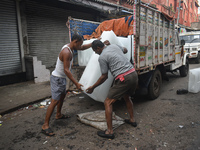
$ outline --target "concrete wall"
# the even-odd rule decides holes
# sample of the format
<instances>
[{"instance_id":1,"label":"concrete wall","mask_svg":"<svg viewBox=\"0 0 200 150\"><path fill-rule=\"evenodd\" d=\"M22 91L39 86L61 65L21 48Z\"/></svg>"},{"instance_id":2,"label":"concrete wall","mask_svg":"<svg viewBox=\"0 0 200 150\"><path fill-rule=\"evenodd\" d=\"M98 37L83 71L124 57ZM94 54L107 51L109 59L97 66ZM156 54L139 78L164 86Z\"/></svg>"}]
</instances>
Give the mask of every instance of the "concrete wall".
<instances>
[{"instance_id":1,"label":"concrete wall","mask_svg":"<svg viewBox=\"0 0 200 150\"><path fill-rule=\"evenodd\" d=\"M193 22L191 25L192 28L195 28L200 29L200 22Z\"/></svg>"}]
</instances>

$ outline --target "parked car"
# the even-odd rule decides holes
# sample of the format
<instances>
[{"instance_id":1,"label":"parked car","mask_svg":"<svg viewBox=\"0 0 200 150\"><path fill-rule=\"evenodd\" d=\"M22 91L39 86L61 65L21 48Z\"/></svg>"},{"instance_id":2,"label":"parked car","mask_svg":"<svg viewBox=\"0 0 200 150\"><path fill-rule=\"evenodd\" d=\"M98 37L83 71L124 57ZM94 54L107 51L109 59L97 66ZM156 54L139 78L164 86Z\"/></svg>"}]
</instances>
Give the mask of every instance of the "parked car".
<instances>
[{"instance_id":1,"label":"parked car","mask_svg":"<svg viewBox=\"0 0 200 150\"><path fill-rule=\"evenodd\" d=\"M185 43L184 50L189 53L189 59L194 59L196 63L200 63L200 33L199 31L197 32L190 32L182 33L178 36L180 36L180 40L185 40Z\"/></svg>"}]
</instances>

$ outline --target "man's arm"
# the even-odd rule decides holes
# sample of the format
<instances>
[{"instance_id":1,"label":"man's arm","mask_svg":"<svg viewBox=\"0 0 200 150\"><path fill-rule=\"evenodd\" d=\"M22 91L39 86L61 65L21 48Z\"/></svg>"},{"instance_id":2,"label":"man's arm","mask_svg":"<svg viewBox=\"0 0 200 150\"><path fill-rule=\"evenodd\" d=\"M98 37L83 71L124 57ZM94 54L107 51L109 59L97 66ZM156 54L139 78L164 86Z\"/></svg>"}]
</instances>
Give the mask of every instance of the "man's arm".
<instances>
[{"instance_id":1,"label":"man's arm","mask_svg":"<svg viewBox=\"0 0 200 150\"><path fill-rule=\"evenodd\" d=\"M81 45L80 50L85 50L89 48L92 46L92 43L89 43L89 44L84 44L84 45ZM104 44L108 45L110 44L108 40L104 41ZM97 38L97 40L100 40L101 38ZM105 42L106 42L106 43ZM109 44L108 43L109 43Z\"/></svg>"},{"instance_id":2,"label":"man's arm","mask_svg":"<svg viewBox=\"0 0 200 150\"><path fill-rule=\"evenodd\" d=\"M117 45L122 51L125 55L128 51L126 47L123 47L119 45Z\"/></svg>"},{"instance_id":3,"label":"man's arm","mask_svg":"<svg viewBox=\"0 0 200 150\"><path fill-rule=\"evenodd\" d=\"M80 50L85 50L91 47L92 45L92 43L87 44L81 45Z\"/></svg>"},{"instance_id":4,"label":"man's arm","mask_svg":"<svg viewBox=\"0 0 200 150\"><path fill-rule=\"evenodd\" d=\"M69 69L70 67L70 63L71 53L68 51L63 51L62 55L63 59L61 60L63 60L64 68L64 72L71 81L76 85L77 89L81 90L81 87L82 85L76 81L71 72Z\"/></svg>"},{"instance_id":5,"label":"man's arm","mask_svg":"<svg viewBox=\"0 0 200 150\"><path fill-rule=\"evenodd\" d=\"M95 88L105 82L105 81L108 77L108 73L104 74L101 75L101 76L93 86L91 86L88 88L86 90L87 93L91 94Z\"/></svg>"}]
</instances>

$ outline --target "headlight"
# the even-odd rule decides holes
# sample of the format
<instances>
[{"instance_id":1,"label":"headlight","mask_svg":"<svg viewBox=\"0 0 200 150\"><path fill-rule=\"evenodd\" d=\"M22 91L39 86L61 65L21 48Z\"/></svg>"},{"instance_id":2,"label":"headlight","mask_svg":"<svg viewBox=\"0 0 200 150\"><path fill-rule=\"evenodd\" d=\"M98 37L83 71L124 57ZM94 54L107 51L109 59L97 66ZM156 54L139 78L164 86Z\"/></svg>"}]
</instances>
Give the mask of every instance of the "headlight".
<instances>
[{"instance_id":1,"label":"headlight","mask_svg":"<svg viewBox=\"0 0 200 150\"><path fill-rule=\"evenodd\" d=\"M189 52L190 48L185 48L185 51Z\"/></svg>"},{"instance_id":2,"label":"headlight","mask_svg":"<svg viewBox=\"0 0 200 150\"><path fill-rule=\"evenodd\" d=\"M192 48L193 51L196 51L198 49L196 48Z\"/></svg>"}]
</instances>

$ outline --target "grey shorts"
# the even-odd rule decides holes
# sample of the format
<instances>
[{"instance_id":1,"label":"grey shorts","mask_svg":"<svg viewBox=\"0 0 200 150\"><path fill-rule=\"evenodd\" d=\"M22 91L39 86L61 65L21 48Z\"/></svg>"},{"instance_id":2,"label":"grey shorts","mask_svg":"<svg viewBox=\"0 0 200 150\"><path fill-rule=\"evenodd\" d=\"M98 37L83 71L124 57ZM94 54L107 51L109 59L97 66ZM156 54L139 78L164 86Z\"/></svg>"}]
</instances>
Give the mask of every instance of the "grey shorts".
<instances>
[{"instance_id":1,"label":"grey shorts","mask_svg":"<svg viewBox=\"0 0 200 150\"><path fill-rule=\"evenodd\" d=\"M124 77L125 80L123 81L118 80L120 79L115 80L113 85L110 89L107 97L110 99L120 100L123 96L127 94L127 95L132 96L134 95L138 82L138 76L136 71L133 72L125 76Z\"/></svg>"},{"instance_id":2,"label":"grey shorts","mask_svg":"<svg viewBox=\"0 0 200 150\"><path fill-rule=\"evenodd\" d=\"M51 74L50 81L51 85L51 89L52 99L56 100L60 100L61 95L65 95L66 93L66 78L57 77L52 75Z\"/></svg>"}]
</instances>

